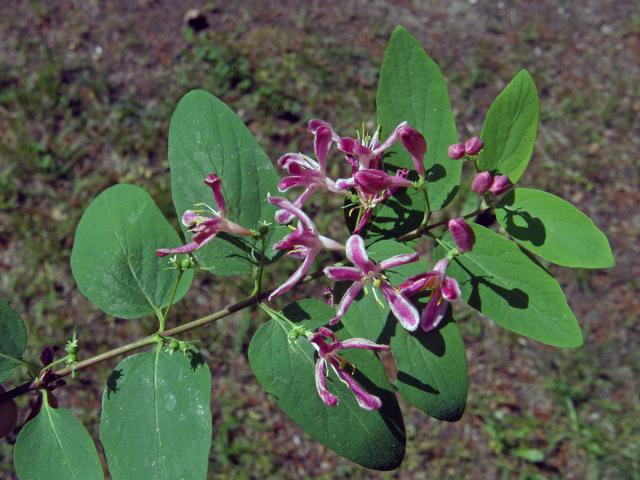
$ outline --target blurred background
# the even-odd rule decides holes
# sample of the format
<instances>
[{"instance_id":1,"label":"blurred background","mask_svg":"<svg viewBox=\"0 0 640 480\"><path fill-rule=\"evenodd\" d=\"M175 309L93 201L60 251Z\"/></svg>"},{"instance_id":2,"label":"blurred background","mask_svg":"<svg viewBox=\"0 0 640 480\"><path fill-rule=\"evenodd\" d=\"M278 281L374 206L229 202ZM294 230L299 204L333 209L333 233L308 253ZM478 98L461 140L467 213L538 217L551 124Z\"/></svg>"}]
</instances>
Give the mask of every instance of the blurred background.
<instances>
[{"instance_id":1,"label":"blurred background","mask_svg":"<svg viewBox=\"0 0 640 480\"><path fill-rule=\"evenodd\" d=\"M29 356L36 359L43 344L63 345L77 324L84 357L112 348L154 330L154 319L123 321L98 313L76 288L68 265L75 228L84 209L99 192L114 183L131 182L146 188L175 226L178 222L171 202L167 158L167 131L171 112L182 95L192 88L203 88L220 97L243 118L273 160L285 152L312 149L305 122L322 117L348 136L364 121L374 123L377 77L387 39L399 23L416 35L447 77L461 140L479 132L490 103L516 72L527 67L537 83L541 99L541 125L533 158L521 184L550 191L576 204L608 234L618 264L614 270L594 271L553 268L586 334L585 346L578 350L558 350L515 336L472 314L459 317L468 350L470 389L466 414L454 425L431 420L404 404L408 439L406 460L399 471L383 474L364 470L315 443L276 409L254 380L246 358L247 340L264 319L255 312L240 313L196 333L213 373L214 438L210 466L210 478L411 478L640 479L640 284L640 201L638 155L640 148L640 5L636 0L508 1L293 1L274 2L133 0L0 1L0 228L0 294L23 316L30 330ZM61 403L79 416L97 441L102 387L115 361L84 372L57 393ZM247 295L234 284L201 274L171 322L187 321ZM0 444L0 478L13 479L11 462L14 434Z\"/></svg>"}]
</instances>

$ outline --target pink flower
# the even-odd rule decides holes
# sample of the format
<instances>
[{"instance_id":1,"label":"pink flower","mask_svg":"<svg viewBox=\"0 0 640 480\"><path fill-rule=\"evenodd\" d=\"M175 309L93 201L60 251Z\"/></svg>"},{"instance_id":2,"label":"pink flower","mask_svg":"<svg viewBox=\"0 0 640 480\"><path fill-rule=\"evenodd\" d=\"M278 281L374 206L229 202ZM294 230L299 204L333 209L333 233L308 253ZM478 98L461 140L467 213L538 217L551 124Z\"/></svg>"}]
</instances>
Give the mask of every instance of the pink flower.
<instances>
[{"instance_id":1,"label":"pink flower","mask_svg":"<svg viewBox=\"0 0 640 480\"><path fill-rule=\"evenodd\" d=\"M206 217L199 215L205 211L198 211L186 210L182 217L182 223L189 228L192 233L192 242L182 246L174 248L165 248L156 250L156 255L162 257L171 254L179 254L190 253L202 247L214 238L219 232L227 232L236 235L250 237L255 236L252 231L226 218L226 203L222 193L222 179L213 173L204 178L204 182L211 188L217 209L218 210L208 207L209 213L213 214L213 217Z\"/></svg>"},{"instance_id":2,"label":"pink flower","mask_svg":"<svg viewBox=\"0 0 640 480\"><path fill-rule=\"evenodd\" d=\"M493 177L490 172L486 171L482 171L475 176L471 184L471 188L476 194L480 195L484 195L488 191L491 186L493 182Z\"/></svg>"},{"instance_id":3,"label":"pink flower","mask_svg":"<svg viewBox=\"0 0 640 480\"><path fill-rule=\"evenodd\" d=\"M458 160L462 158L465 154L465 148L464 144L459 143L449 146L448 151L448 155L450 159L454 160Z\"/></svg>"},{"instance_id":4,"label":"pink flower","mask_svg":"<svg viewBox=\"0 0 640 480\"><path fill-rule=\"evenodd\" d=\"M465 141L464 148L466 155L472 156L477 155L481 151L484 146L484 142L478 137L473 137Z\"/></svg>"},{"instance_id":5,"label":"pink flower","mask_svg":"<svg viewBox=\"0 0 640 480\"><path fill-rule=\"evenodd\" d=\"M288 235L274 245L274 250L284 250L293 257L302 259L302 263L289 279L270 294L269 301L287 292L303 278L310 269L318 253L324 249L343 251L345 247L332 239L319 235L316 227L308 216L299 208L284 198L273 197L268 195L268 202L283 209L299 220L297 227Z\"/></svg>"},{"instance_id":6,"label":"pink flower","mask_svg":"<svg viewBox=\"0 0 640 480\"><path fill-rule=\"evenodd\" d=\"M362 237L353 234L346 242L346 256L356 267L331 266L324 269L324 273L328 278L338 281L353 281L352 285L346 291L340 302L335 317L330 321L331 326L339 322L362 289L370 285L375 296L378 287L389 304L392 312L404 328L410 331L415 331L419 323L419 316L417 310L412 304L398 289L393 287L382 272L388 269L413 262L418 259L418 253L396 255L377 264L369 260Z\"/></svg>"},{"instance_id":7,"label":"pink flower","mask_svg":"<svg viewBox=\"0 0 640 480\"><path fill-rule=\"evenodd\" d=\"M421 329L427 332L433 330L440 324L446 313L448 302L455 300L460 297L461 293L458 283L454 278L445 276L445 272L449 261L445 258L437 262L432 270L409 278L398 287L401 292L407 296L412 296L419 292L427 289L431 289L431 297L427 305L421 314L420 323Z\"/></svg>"},{"instance_id":8,"label":"pink flower","mask_svg":"<svg viewBox=\"0 0 640 480\"><path fill-rule=\"evenodd\" d=\"M318 120L311 120L308 127L314 135L314 146L316 161L307 156L300 153L289 153L282 156L277 162L279 167L286 170L289 174L280 181L278 188L281 193L295 187L304 187L305 189L293 203L297 207L301 207L316 190L322 190L344 194L336 186L333 180L328 178L326 172L328 153L335 135L329 125ZM285 210L278 210L275 218L278 223L287 223L294 219L293 215Z\"/></svg>"},{"instance_id":9,"label":"pink flower","mask_svg":"<svg viewBox=\"0 0 640 480\"><path fill-rule=\"evenodd\" d=\"M501 195L510 189L511 185L510 181L507 175L497 175L494 179L492 184L489 190L495 195L497 196Z\"/></svg>"},{"instance_id":10,"label":"pink flower","mask_svg":"<svg viewBox=\"0 0 640 480\"><path fill-rule=\"evenodd\" d=\"M354 183L366 193L371 195L375 195L381 193L385 190L411 187L413 186L413 182L401 176L392 176L381 170L373 169L360 169L354 176Z\"/></svg>"},{"instance_id":11,"label":"pink flower","mask_svg":"<svg viewBox=\"0 0 640 480\"><path fill-rule=\"evenodd\" d=\"M343 341L339 341L333 332L325 327L320 327L317 332L312 334L308 339L318 353L318 358L315 365L315 380L318 393L323 402L328 406L336 406L339 402L338 398L328 390L327 379L330 367L342 382L344 382L354 395L360 407L366 410L378 410L382 404L380 398L365 391L353 377L355 369L347 360L336 353L345 349L356 349L378 351L388 351L390 346L378 344L362 338L353 338ZM351 372L345 371L345 367L351 367Z\"/></svg>"},{"instance_id":12,"label":"pink flower","mask_svg":"<svg viewBox=\"0 0 640 480\"><path fill-rule=\"evenodd\" d=\"M459 217L451 220L448 223L448 227L452 237L460 253L463 253L472 250L475 240L475 234L471 228L463 218Z\"/></svg>"},{"instance_id":13,"label":"pink flower","mask_svg":"<svg viewBox=\"0 0 640 480\"><path fill-rule=\"evenodd\" d=\"M382 166L382 153L397 142L401 129L408 126L407 122L402 122L393 131L381 145L378 138L378 131L371 137L365 140L365 138L355 139L348 137L341 137L337 142L338 149L345 153L352 163L356 170L363 169L380 169Z\"/></svg>"},{"instance_id":14,"label":"pink flower","mask_svg":"<svg viewBox=\"0 0 640 480\"><path fill-rule=\"evenodd\" d=\"M427 144L422 134L408 125L407 125L400 128L398 133L404 147L411 156L416 170L421 177L424 177L425 173L424 164L424 156L427 150Z\"/></svg>"}]
</instances>

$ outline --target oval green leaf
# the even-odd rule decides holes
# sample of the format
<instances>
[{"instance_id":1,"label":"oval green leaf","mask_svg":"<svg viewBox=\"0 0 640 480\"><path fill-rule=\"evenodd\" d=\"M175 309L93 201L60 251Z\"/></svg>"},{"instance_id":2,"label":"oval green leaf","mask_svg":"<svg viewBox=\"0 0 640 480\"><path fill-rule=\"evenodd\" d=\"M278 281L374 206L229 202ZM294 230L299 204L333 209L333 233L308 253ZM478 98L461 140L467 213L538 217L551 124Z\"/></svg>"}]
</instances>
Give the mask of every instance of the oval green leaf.
<instances>
[{"instance_id":1,"label":"oval green leaf","mask_svg":"<svg viewBox=\"0 0 640 480\"><path fill-rule=\"evenodd\" d=\"M22 480L39 480L43 479L52 480L96 480L103 479L104 475L94 442L85 428L68 410L62 408L54 409L44 400L41 412L24 426L17 438L14 453L14 463L17 475Z\"/></svg>"},{"instance_id":2,"label":"oval green leaf","mask_svg":"<svg viewBox=\"0 0 640 480\"><path fill-rule=\"evenodd\" d=\"M384 56L377 93L377 114L383 133L387 136L401 121L406 121L424 135L428 145L428 149L424 161L429 181L429 197L432 210L443 209L454 197L459 186L462 163L449 160L447 153L448 147L457 141L455 121L444 78L438 66L426 53L416 38L403 28L399 26L392 34ZM414 170L412 160L399 143L391 151L391 155L384 161L389 165ZM409 210L425 211L421 193L410 192L414 204Z\"/></svg>"},{"instance_id":3,"label":"oval green leaf","mask_svg":"<svg viewBox=\"0 0 640 480\"><path fill-rule=\"evenodd\" d=\"M72 273L81 292L100 309L108 314L127 319L136 318L152 313L159 315L161 308L167 306L178 272L168 268L168 259L155 256L156 249L173 246L182 243L178 235L162 214L149 195L142 189L134 185L120 184L106 189L91 203L83 215L77 228L71 258ZM186 294L193 277L193 270L187 270L183 276L175 298L176 302Z\"/></svg>"},{"instance_id":4,"label":"oval green leaf","mask_svg":"<svg viewBox=\"0 0 640 480\"><path fill-rule=\"evenodd\" d=\"M399 466L404 456L405 446L405 432L401 413L379 360L372 352L349 350L344 351L344 356L357 367L355 377L367 391L380 397L384 406L378 411L366 411L359 407L353 395L341 381L330 375L328 379L329 389L338 396L340 404L334 407L327 407L319 398L314 381L315 351L304 336L290 341L288 335L292 327L283 320L272 319L260 328L253 337L249 349L249 358L252 369L258 381L283 411L311 437L342 456L368 468L383 470L390 470ZM309 328L311 324L318 325L326 324L332 317L332 311L320 301L306 301L288 307L284 313L293 321L306 320L305 328ZM354 337L345 326L337 334L340 339ZM296 319L287 313L292 310L299 313Z\"/></svg>"},{"instance_id":5,"label":"oval green leaf","mask_svg":"<svg viewBox=\"0 0 640 480\"><path fill-rule=\"evenodd\" d=\"M517 182L527 167L533 151L538 127L539 107L539 100L535 84L532 77L526 70L522 70L513 79L491 105L482 128L481 137L484 142L484 149L480 152L478 165L481 170L494 170L502 174L506 174L513 183Z\"/></svg>"},{"instance_id":6,"label":"oval green leaf","mask_svg":"<svg viewBox=\"0 0 640 480\"><path fill-rule=\"evenodd\" d=\"M16 368L22 364L22 359L27 343L27 331L24 323L21 318L4 300L0 299L0 383L8 379Z\"/></svg>"},{"instance_id":7,"label":"oval green leaf","mask_svg":"<svg viewBox=\"0 0 640 480\"><path fill-rule=\"evenodd\" d=\"M133 355L120 362L109 377L103 396L100 435L112 478L116 480L141 479L172 480L180 478L203 479L207 477L208 457L211 444L212 424L210 409L211 393L211 372L198 353L190 352L188 357L179 352L169 353L159 348L154 351Z\"/></svg>"},{"instance_id":8,"label":"oval green leaf","mask_svg":"<svg viewBox=\"0 0 640 480\"><path fill-rule=\"evenodd\" d=\"M579 268L608 268L614 265L614 258L607 238L594 224L592 220L568 202L554 195L534 189L518 188L510 192L501 200L496 209L497 220L505 229L507 233L526 249L555 264Z\"/></svg>"},{"instance_id":9,"label":"oval green leaf","mask_svg":"<svg viewBox=\"0 0 640 480\"><path fill-rule=\"evenodd\" d=\"M568 348L580 347L583 341L582 334L578 323L559 284L551 275L522 252L515 243L488 229L476 224L471 224L477 240L473 250L455 258L448 267L447 274L457 279L460 284L463 299L472 307L506 329L549 345ZM455 245L448 233L440 242L448 249L454 249ZM435 258L442 258L447 253L441 245L434 250Z\"/></svg>"},{"instance_id":10,"label":"oval green leaf","mask_svg":"<svg viewBox=\"0 0 640 480\"><path fill-rule=\"evenodd\" d=\"M186 94L179 103L171 119L169 134L169 158L173 201L179 218L188 209L193 209L195 204L204 203L211 205L213 201L210 188L203 183L203 179L212 172L223 178L223 193L227 204L228 218L250 229L256 229L261 221L273 222L275 208L266 201L267 193L276 193L279 179L270 160L240 118L222 101L205 91L195 90ZM219 275L234 275L253 272L250 257L252 241L241 237L222 234L194 253L201 267ZM277 236L272 234L266 254L270 259L273 255L271 247ZM183 226L186 237L190 240L191 234Z\"/></svg>"}]
</instances>

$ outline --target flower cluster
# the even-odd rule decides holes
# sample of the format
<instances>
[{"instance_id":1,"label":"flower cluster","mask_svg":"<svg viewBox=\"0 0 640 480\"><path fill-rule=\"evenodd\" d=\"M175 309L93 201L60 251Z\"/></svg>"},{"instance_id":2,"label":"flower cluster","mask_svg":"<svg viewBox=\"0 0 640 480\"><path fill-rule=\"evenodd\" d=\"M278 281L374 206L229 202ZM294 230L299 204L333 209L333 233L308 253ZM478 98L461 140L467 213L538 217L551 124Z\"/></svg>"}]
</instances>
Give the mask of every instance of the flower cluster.
<instances>
[{"instance_id":1,"label":"flower cluster","mask_svg":"<svg viewBox=\"0 0 640 480\"><path fill-rule=\"evenodd\" d=\"M462 217L448 221L449 231L456 246L445 259L438 261L432 270L413 276L394 286L386 274L388 270L417 261L420 257L416 252L396 255L376 263L369 258L362 233L370 219L373 209L403 188L418 188L426 190L428 183L425 179L424 157L428 145L420 133L405 122L400 123L383 143L379 139L379 129L371 137L363 131L354 138L338 136L329 124L320 120L311 120L308 128L314 137L314 159L301 153L287 153L276 162L287 174L279 183L278 188L281 192L300 187L303 191L292 201L269 194L266 201L278 208L274 219L280 224L296 223L285 237L272 247L302 262L288 279L270 293L269 302L287 292L305 278L319 254L324 251L332 251L344 256L353 266L338 264L323 269L325 276L334 281L351 282L337 305L335 316L327 322L332 326L340 322L359 295L371 293L382 308L386 303L402 327L411 332L421 327L423 331L431 331L440 324L446 313L448 303L460 297L460 288L455 278L444 275L450 259L473 249L475 239L473 231ZM318 353L315 371L315 380L319 396L327 406L338 405L338 398L327 388L327 376L330 368L353 393L359 405L368 410L378 409L382 403L379 398L366 392L346 370L356 368L337 353L341 350L351 348L378 351L390 350L388 346L357 338L340 341L329 327L322 327L314 333L307 333L308 339ZM184 246L156 250L159 256L192 252L202 247L221 232L256 238L263 234L244 227L227 218L225 200L222 193L222 179L211 173L204 181L212 189L216 209L202 203L203 209L186 211L181 219L193 234L192 241ZM359 213L354 231L344 245L319 233L318 228L302 209L317 191L348 197L355 203ZM420 180L415 183L407 179L409 171L401 169L392 174L384 171L383 152L399 141L411 157ZM481 172L473 181L472 189L481 195L489 191L497 195L504 192L504 179L500 176L493 177L489 172ZM350 177L333 179L327 174L327 160L334 144L350 169ZM473 138L462 144L452 145L448 151L452 159L475 155L484 147L480 138ZM421 314L409 297L429 291L429 300Z\"/></svg>"}]
</instances>

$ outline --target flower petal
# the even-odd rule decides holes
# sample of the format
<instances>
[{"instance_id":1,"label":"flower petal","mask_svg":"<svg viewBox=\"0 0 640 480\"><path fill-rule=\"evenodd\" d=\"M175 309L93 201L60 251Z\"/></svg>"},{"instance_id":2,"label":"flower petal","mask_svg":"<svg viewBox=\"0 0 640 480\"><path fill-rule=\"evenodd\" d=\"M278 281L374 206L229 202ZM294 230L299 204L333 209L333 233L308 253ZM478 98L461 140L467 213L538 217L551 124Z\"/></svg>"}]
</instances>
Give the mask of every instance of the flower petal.
<instances>
[{"instance_id":1,"label":"flower petal","mask_svg":"<svg viewBox=\"0 0 640 480\"><path fill-rule=\"evenodd\" d=\"M353 393L360 407L370 411L379 409L382 405L380 398L365 391L355 379L347 372L332 363L334 370L341 379Z\"/></svg>"},{"instance_id":2,"label":"flower petal","mask_svg":"<svg viewBox=\"0 0 640 480\"><path fill-rule=\"evenodd\" d=\"M172 254L181 254L190 253L197 249L200 245L195 242L191 242L191 243L178 247L172 249L166 248L156 250L156 255L159 257L163 257Z\"/></svg>"},{"instance_id":3,"label":"flower petal","mask_svg":"<svg viewBox=\"0 0 640 480\"><path fill-rule=\"evenodd\" d=\"M362 289L362 282L356 281L350 286L344 294L339 304L336 312L336 316L329 322L330 325L334 325L338 323L344 315L352 303L358 295Z\"/></svg>"},{"instance_id":4,"label":"flower petal","mask_svg":"<svg viewBox=\"0 0 640 480\"><path fill-rule=\"evenodd\" d=\"M387 282L381 282L380 289L387 300L394 315L403 327L409 331L415 331L420 323L420 316L414 305L398 290L394 288Z\"/></svg>"},{"instance_id":5,"label":"flower petal","mask_svg":"<svg viewBox=\"0 0 640 480\"><path fill-rule=\"evenodd\" d=\"M332 141L332 130L326 126L319 126L314 133L315 137L314 142L314 151L320 167L320 171L324 176L326 173L326 163L327 157Z\"/></svg>"},{"instance_id":6,"label":"flower petal","mask_svg":"<svg viewBox=\"0 0 640 480\"><path fill-rule=\"evenodd\" d=\"M331 266L324 269L324 274L329 278L336 281L360 281L362 277L362 273L359 269L352 267L335 266Z\"/></svg>"},{"instance_id":7,"label":"flower petal","mask_svg":"<svg viewBox=\"0 0 640 480\"><path fill-rule=\"evenodd\" d=\"M358 235L351 235L346 243L346 257L363 272L367 272L371 270L373 266L372 262L369 259L365 247L364 240Z\"/></svg>"},{"instance_id":8,"label":"flower petal","mask_svg":"<svg viewBox=\"0 0 640 480\"><path fill-rule=\"evenodd\" d=\"M301 208L308 199L315 191L315 186L311 186L306 189L294 200L293 205L299 208ZM292 221L295 217L293 214L286 210L282 209L275 212L275 219L277 223L282 224L286 224Z\"/></svg>"},{"instance_id":9,"label":"flower petal","mask_svg":"<svg viewBox=\"0 0 640 480\"><path fill-rule=\"evenodd\" d=\"M285 293L295 286L306 274L310 270L316 255L314 251L310 251L308 255L303 259L303 261L297 270L290 276L288 280L270 294L268 298L270 302L276 297L281 295Z\"/></svg>"},{"instance_id":10,"label":"flower petal","mask_svg":"<svg viewBox=\"0 0 640 480\"><path fill-rule=\"evenodd\" d=\"M379 263L379 268L381 271L389 269L417 261L419 258L419 254L416 252L409 254L402 254L394 256L384 260Z\"/></svg>"},{"instance_id":11,"label":"flower petal","mask_svg":"<svg viewBox=\"0 0 640 480\"><path fill-rule=\"evenodd\" d=\"M213 196L218 210L222 216L226 216L226 203L224 197L222 193L222 178L213 173L207 176L204 180L204 183L208 185L212 190Z\"/></svg>"},{"instance_id":12,"label":"flower petal","mask_svg":"<svg viewBox=\"0 0 640 480\"><path fill-rule=\"evenodd\" d=\"M298 207L294 205L286 199L278 197L274 197L269 194L268 193L267 198L268 202L283 209L287 211L299 219L305 229L309 231L318 234L315 226L309 217Z\"/></svg>"},{"instance_id":13,"label":"flower petal","mask_svg":"<svg viewBox=\"0 0 640 480\"><path fill-rule=\"evenodd\" d=\"M389 351L390 349L389 345L379 344L364 338L353 338L338 342L340 346L337 350L353 348L357 349L379 351Z\"/></svg>"},{"instance_id":14,"label":"flower petal","mask_svg":"<svg viewBox=\"0 0 640 480\"><path fill-rule=\"evenodd\" d=\"M338 405L338 398L328 391L327 384L325 368L325 361L323 358L319 358L316 363L315 368L315 381L317 390L320 397L323 402L328 406L334 406Z\"/></svg>"},{"instance_id":15,"label":"flower petal","mask_svg":"<svg viewBox=\"0 0 640 480\"><path fill-rule=\"evenodd\" d=\"M432 289L438 285L442 276L441 274L431 271L409 277L401 284L397 287L401 292L404 295L408 297L412 296L421 291L428 289Z\"/></svg>"},{"instance_id":16,"label":"flower petal","mask_svg":"<svg viewBox=\"0 0 640 480\"><path fill-rule=\"evenodd\" d=\"M431 299L423 311L420 320L420 325L423 331L427 332L433 330L440 324L446 313L448 302L442 298L440 288L433 291Z\"/></svg>"},{"instance_id":17,"label":"flower petal","mask_svg":"<svg viewBox=\"0 0 640 480\"><path fill-rule=\"evenodd\" d=\"M459 298L461 294L460 288L457 280L451 277L444 277L441 283L441 287L442 295L447 301L451 301L455 300Z\"/></svg>"},{"instance_id":18,"label":"flower petal","mask_svg":"<svg viewBox=\"0 0 640 480\"><path fill-rule=\"evenodd\" d=\"M376 155L379 155L396 142L398 138L399 130L409 124L405 121L397 126L394 130L387 138L384 142L375 149L373 153Z\"/></svg>"},{"instance_id":19,"label":"flower petal","mask_svg":"<svg viewBox=\"0 0 640 480\"><path fill-rule=\"evenodd\" d=\"M186 210L182 217L182 222L184 226L191 228L196 225L200 221L204 221L204 218L199 215L191 210Z\"/></svg>"},{"instance_id":20,"label":"flower petal","mask_svg":"<svg viewBox=\"0 0 640 480\"><path fill-rule=\"evenodd\" d=\"M290 189L301 186L307 187L313 183L313 179L307 176L299 175L291 175L282 178L278 185L278 190L281 192L285 192Z\"/></svg>"}]
</instances>

